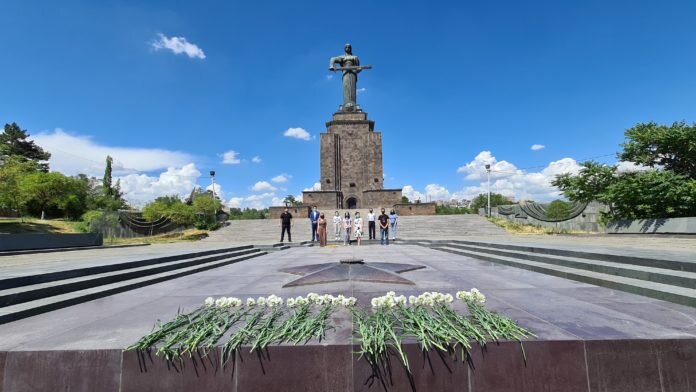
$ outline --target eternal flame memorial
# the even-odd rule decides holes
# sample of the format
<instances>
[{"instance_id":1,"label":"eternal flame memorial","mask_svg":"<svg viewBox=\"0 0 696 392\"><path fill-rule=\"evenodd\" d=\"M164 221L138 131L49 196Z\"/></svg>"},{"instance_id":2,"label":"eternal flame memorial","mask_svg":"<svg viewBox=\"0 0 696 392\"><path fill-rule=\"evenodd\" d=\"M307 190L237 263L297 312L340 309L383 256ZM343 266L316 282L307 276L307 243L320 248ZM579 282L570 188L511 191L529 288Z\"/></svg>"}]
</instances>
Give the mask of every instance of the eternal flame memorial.
<instances>
[{"instance_id":1,"label":"eternal flame memorial","mask_svg":"<svg viewBox=\"0 0 696 392\"><path fill-rule=\"evenodd\" d=\"M0 392L72 391L76 392L206 391L347 391L582 392L696 392L696 264L694 238L648 235L513 236L479 215L416 216L400 213L398 244L317 247L309 241L309 224L296 224L291 245L278 243L277 219L234 221L198 242L139 246L0 251ZM382 138L356 102L357 75L364 69L348 44L344 55L330 59L330 67L343 75L343 102L321 136L321 191L304 192L304 202L327 210L398 205L402 192L382 186ZM429 345L428 335L452 338ZM365 347L383 348L377 355Z\"/></svg>"}]
</instances>

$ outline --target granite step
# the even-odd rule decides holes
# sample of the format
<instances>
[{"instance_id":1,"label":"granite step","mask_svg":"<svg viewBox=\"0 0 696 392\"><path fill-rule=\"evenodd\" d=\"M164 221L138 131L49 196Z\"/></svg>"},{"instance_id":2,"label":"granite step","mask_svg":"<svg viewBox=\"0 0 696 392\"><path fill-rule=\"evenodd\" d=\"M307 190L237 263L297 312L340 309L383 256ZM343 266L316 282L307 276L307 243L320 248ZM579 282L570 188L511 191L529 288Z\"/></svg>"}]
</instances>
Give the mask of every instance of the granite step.
<instances>
[{"instance_id":1,"label":"granite step","mask_svg":"<svg viewBox=\"0 0 696 392\"><path fill-rule=\"evenodd\" d=\"M250 245L239 246L222 248L177 254L151 258L134 261L127 261L118 263L97 265L91 265L86 267L35 274L0 279L0 290L4 290L18 287L31 285L98 274L123 270L168 262L224 253L228 252L254 248Z\"/></svg>"},{"instance_id":2,"label":"granite step","mask_svg":"<svg viewBox=\"0 0 696 392\"><path fill-rule=\"evenodd\" d=\"M532 252L506 250L481 246L448 244L447 247L521 259L548 263L556 265L574 268L637 279L694 289L696 289L696 273L656 267L649 267L625 263L596 260L585 257L577 257L554 255ZM668 262L664 260L660 263L656 262L657 266Z\"/></svg>"},{"instance_id":3,"label":"granite step","mask_svg":"<svg viewBox=\"0 0 696 392\"><path fill-rule=\"evenodd\" d=\"M6 323L59 309L119 293L204 271L221 267L260 256L267 253L257 250L249 253L226 258L155 274L135 278L62 294L38 299L0 308L0 324Z\"/></svg>"},{"instance_id":4,"label":"granite step","mask_svg":"<svg viewBox=\"0 0 696 392\"><path fill-rule=\"evenodd\" d=\"M261 252L257 249L250 248L240 250L236 249L222 253L218 253L211 256L194 257L161 263L149 264L144 266L117 270L117 271L85 275L74 278L46 282L0 290L0 308L46 297L58 295L89 288L113 283L174 270L238 256Z\"/></svg>"},{"instance_id":5,"label":"granite step","mask_svg":"<svg viewBox=\"0 0 696 392\"><path fill-rule=\"evenodd\" d=\"M676 270L681 271L696 272L696 258L693 262L685 261L642 257L635 255L618 254L609 252L600 253L559 248L541 247L511 244L507 243L474 241L460 240L445 241L445 242L462 245L470 245L509 250L561 256L565 256L620 263Z\"/></svg>"},{"instance_id":6,"label":"granite step","mask_svg":"<svg viewBox=\"0 0 696 392\"><path fill-rule=\"evenodd\" d=\"M445 246L438 246L432 248L451 253L471 257L476 259L490 261L506 265L595 285L623 291L684 305L696 307L696 289L687 288L661 283L591 271L547 263L474 251Z\"/></svg>"}]
</instances>

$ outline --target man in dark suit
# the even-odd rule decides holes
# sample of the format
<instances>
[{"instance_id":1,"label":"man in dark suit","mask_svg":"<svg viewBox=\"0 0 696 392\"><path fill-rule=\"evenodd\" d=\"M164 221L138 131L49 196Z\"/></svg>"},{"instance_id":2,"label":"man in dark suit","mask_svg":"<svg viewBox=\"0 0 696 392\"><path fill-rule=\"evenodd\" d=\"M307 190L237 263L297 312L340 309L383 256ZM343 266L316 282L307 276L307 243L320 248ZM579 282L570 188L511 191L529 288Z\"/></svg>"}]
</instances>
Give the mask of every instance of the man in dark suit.
<instances>
[{"instance_id":1,"label":"man in dark suit","mask_svg":"<svg viewBox=\"0 0 696 392\"><path fill-rule=\"evenodd\" d=\"M311 221L312 238L312 242L316 241L318 237L317 236L318 218L319 220L320 215L319 210L318 212L317 206L313 206L313 208L309 215L310 223Z\"/></svg>"}]
</instances>

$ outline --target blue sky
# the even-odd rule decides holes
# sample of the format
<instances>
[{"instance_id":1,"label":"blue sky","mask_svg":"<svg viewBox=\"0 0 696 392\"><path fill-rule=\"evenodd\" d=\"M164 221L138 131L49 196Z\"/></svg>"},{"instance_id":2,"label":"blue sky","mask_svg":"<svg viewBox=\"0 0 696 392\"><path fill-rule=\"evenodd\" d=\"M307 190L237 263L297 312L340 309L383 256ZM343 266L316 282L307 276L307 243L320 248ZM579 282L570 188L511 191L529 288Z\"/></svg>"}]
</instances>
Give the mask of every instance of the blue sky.
<instances>
[{"instance_id":1,"label":"blue sky","mask_svg":"<svg viewBox=\"0 0 696 392\"><path fill-rule=\"evenodd\" d=\"M51 167L71 175L81 171L101 176L105 154L114 155L128 198L138 205L161 194L187 193L194 184L209 185L208 170L215 169L224 199L235 207L275 204L287 194L297 195L319 180L319 135L341 101L340 78L329 78L328 57L341 54L344 43L350 42L362 62L375 68L360 75L358 101L383 134L386 187L403 187L412 198L468 198L482 191L482 164L494 163L493 190L522 198L549 200L557 195L547 182L558 172L577 170L577 162L593 157L611 164L623 138L623 131L639 122L696 121L696 32L696 1L527 1L471 2L359 1L347 2L115 1L42 1L6 0L0 3L0 49L3 56L0 71L0 122L18 122L54 155ZM289 128L301 128L309 134L308 140L283 136Z\"/></svg>"}]
</instances>

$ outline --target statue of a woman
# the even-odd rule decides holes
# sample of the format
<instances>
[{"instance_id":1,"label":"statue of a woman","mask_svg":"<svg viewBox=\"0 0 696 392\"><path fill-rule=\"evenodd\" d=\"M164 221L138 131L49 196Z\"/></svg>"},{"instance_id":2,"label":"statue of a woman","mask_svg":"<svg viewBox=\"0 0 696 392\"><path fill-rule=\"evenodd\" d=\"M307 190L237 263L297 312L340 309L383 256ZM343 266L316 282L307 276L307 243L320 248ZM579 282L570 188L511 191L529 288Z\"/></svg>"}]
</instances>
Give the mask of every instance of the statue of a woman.
<instances>
[{"instance_id":1,"label":"statue of a woman","mask_svg":"<svg viewBox=\"0 0 696 392\"><path fill-rule=\"evenodd\" d=\"M350 44L346 44L344 48L345 52L344 55L333 57L330 60L329 71L342 71L343 101L342 111L354 111L357 109L356 104L356 97L357 75L362 70L372 68L369 66L361 67L360 62L358 57L352 54L352 47ZM336 69L334 64L339 64L340 68Z\"/></svg>"}]
</instances>

